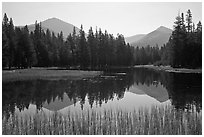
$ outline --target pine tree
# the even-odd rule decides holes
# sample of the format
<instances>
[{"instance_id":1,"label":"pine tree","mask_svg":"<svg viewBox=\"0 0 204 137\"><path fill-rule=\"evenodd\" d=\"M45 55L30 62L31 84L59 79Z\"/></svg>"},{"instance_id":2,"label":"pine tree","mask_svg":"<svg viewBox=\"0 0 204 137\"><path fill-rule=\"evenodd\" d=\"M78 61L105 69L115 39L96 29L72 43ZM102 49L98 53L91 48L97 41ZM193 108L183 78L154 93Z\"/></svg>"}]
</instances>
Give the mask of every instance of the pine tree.
<instances>
[{"instance_id":1,"label":"pine tree","mask_svg":"<svg viewBox=\"0 0 204 137\"><path fill-rule=\"evenodd\" d=\"M95 51L93 57L94 58L93 65L96 69L97 68L99 67L99 37L97 27L96 28L96 29L94 37L95 37L94 40L94 46L95 50L93 51Z\"/></svg>"},{"instance_id":2,"label":"pine tree","mask_svg":"<svg viewBox=\"0 0 204 137\"><path fill-rule=\"evenodd\" d=\"M71 35L70 33L67 38L67 42L71 43L70 44L70 47L72 58L71 64L73 65L77 65L77 38L76 31L75 27L73 27L73 31Z\"/></svg>"},{"instance_id":3,"label":"pine tree","mask_svg":"<svg viewBox=\"0 0 204 137\"><path fill-rule=\"evenodd\" d=\"M2 23L2 66L3 68L8 67L9 55L9 41L8 36L9 32L8 31L9 23L8 18L5 12L4 17Z\"/></svg>"},{"instance_id":4,"label":"pine tree","mask_svg":"<svg viewBox=\"0 0 204 137\"><path fill-rule=\"evenodd\" d=\"M180 40L182 40L182 30L183 26L182 28L183 22L182 24L182 19L179 14L176 18L176 21L173 23L175 23L174 27L174 31L172 32L172 36L170 40L171 46L171 60L172 58L171 62L170 62L173 67L179 67L182 61L182 49L183 47L182 42L184 42Z\"/></svg>"},{"instance_id":5,"label":"pine tree","mask_svg":"<svg viewBox=\"0 0 204 137\"><path fill-rule=\"evenodd\" d=\"M104 37L104 54L105 52L104 57L104 64L106 68L107 69L110 63L110 55L111 57L110 51L109 38L109 36L107 30L105 30Z\"/></svg>"},{"instance_id":6,"label":"pine tree","mask_svg":"<svg viewBox=\"0 0 204 137\"><path fill-rule=\"evenodd\" d=\"M125 51L125 47L124 49L125 45L125 41L123 35L118 34L117 38L116 39L116 43L117 47L115 48L117 48L116 52L117 56L117 65L119 66L123 66L124 64L124 56L123 51Z\"/></svg>"},{"instance_id":7,"label":"pine tree","mask_svg":"<svg viewBox=\"0 0 204 137\"><path fill-rule=\"evenodd\" d=\"M64 42L63 37L63 33L61 32L59 36L59 40L61 44L60 45L60 53L59 51L60 55L59 53L60 57L60 66L62 66L69 67L71 64L71 58L70 47L70 43L68 41Z\"/></svg>"},{"instance_id":8,"label":"pine tree","mask_svg":"<svg viewBox=\"0 0 204 137\"><path fill-rule=\"evenodd\" d=\"M13 65L14 61L15 47L16 46L15 39L15 34L13 22L12 18L11 17L9 23L8 28L8 32L9 46L9 53L8 62L9 68L10 70Z\"/></svg>"},{"instance_id":9,"label":"pine tree","mask_svg":"<svg viewBox=\"0 0 204 137\"><path fill-rule=\"evenodd\" d=\"M116 62L116 53L115 40L113 35L109 34L109 52L110 54L108 58L110 62L109 61L109 66L114 66Z\"/></svg>"},{"instance_id":10,"label":"pine tree","mask_svg":"<svg viewBox=\"0 0 204 137\"><path fill-rule=\"evenodd\" d=\"M198 32L202 32L202 25L200 21L199 21L197 25L196 31Z\"/></svg>"},{"instance_id":11,"label":"pine tree","mask_svg":"<svg viewBox=\"0 0 204 137\"><path fill-rule=\"evenodd\" d=\"M187 29L187 32L191 32L192 30L192 14L190 10L190 8L187 12L186 17L187 27L186 25Z\"/></svg>"},{"instance_id":12,"label":"pine tree","mask_svg":"<svg viewBox=\"0 0 204 137\"><path fill-rule=\"evenodd\" d=\"M24 59L24 50L23 49L24 43L23 39L24 39L22 30L18 27L17 28L16 26L15 31L17 38L17 42L15 56L15 64L14 62L15 68L16 66L19 70L22 66L22 63Z\"/></svg>"},{"instance_id":13,"label":"pine tree","mask_svg":"<svg viewBox=\"0 0 204 137\"><path fill-rule=\"evenodd\" d=\"M54 33L52 33L52 38L53 46L52 44L53 50L53 66L58 66L59 62L59 53L58 46L59 48L58 41L57 35L56 37Z\"/></svg>"},{"instance_id":14,"label":"pine tree","mask_svg":"<svg viewBox=\"0 0 204 137\"><path fill-rule=\"evenodd\" d=\"M95 60L96 54L95 56L96 50L94 43L94 38L95 40L93 32L92 27L90 27L89 32L87 39L87 42L89 50L89 57L91 70L93 68Z\"/></svg>"},{"instance_id":15,"label":"pine tree","mask_svg":"<svg viewBox=\"0 0 204 137\"><path fill-rule=\"evenodd\" d=\"M9 57L8 52L9 54L8 50L9 44L8 46L9 42L5 32L3 30L2 32L2 68L6 68L8 65L8 55Z\"/></svg>"},{"instance_id":16,"label":"pine tree","mask_svg":"<svg viewBox=\"0 0 204 137\"><path fill-rule=\"evenodd\" d=\"M31 68L37 61L35 52L33 43L30 37L29 32L27 25L23 28L23 34L24 32L23 36L25 41L24 40L25 44L24 42L25 50L25 57L26 61L24 62L26 62L26 66L24 67L29 67Z\"/></svg>"},{"instance_id":17,"label":"pine tree","mask_svg":"<svg viewBox=\"0 0 204 137\"><path fill-rule=\"evenodd\" d=\"M84 69L88 67L89 65L89 61L88 50L85 36L85 32L83 30L83 26L81 25L80 33L79 38L79 62L82 69Z\"/></svg>"},{"instance_id":18,"label":"pine tree","mask_svg":"<svg viewBox=\"0 0 204 137\"><path fill-rule=\"evenodd\" d=\"M196 66L197 67L202 67L202 25L200 21L199 21L197 25L196 31L195 34L195 38L197 51L195 59L196 61L195 60Z\"/></svg>"},{"instance_id":19,"label":"pine tree","mask_svg":"<svg viewBox=\"0 0 204 137\"><path fill-rule=\"evenodd\" d=\"M52 44L53 46L52 42L52 38L51 33L49 29L47 29L44 38L45 36L45 42L47 46L48 54L49 62L49 66L52 66L53 64L53 51Z\"/></svg>"},{"instance_id":20,"label":"pine tree","mask_svg":"<svg viewBox=\"0 0 204 137\"><path fill-rule=\"evenodd\" d=\"M42 29L41 24L42 23L37 23L37 20L35 24L34 37L34 47L36 52L37 62L38 60L37 65L37 66L41 66L43 67L47 66L45 67L49 66L49 59L48 48L45 42L46 41L45 38L45 34ZM59 52L57 50L55 55L59 55L57 53Z\"/></svg>"}]
</instances>

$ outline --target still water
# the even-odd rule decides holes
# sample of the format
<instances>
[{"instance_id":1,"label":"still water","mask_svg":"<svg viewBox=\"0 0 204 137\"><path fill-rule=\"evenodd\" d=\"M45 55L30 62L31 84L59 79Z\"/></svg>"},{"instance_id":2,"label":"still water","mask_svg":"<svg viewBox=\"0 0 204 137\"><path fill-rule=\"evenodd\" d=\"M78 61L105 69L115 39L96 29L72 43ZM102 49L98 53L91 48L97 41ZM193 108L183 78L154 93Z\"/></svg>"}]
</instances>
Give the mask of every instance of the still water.
<instances>
[{"instance_id":1,"label":"still water","mask_svg":"<svg viewBox=\"0 0 204 137\"><path fill-rule=\"evenodd\" d=\"M2 84L3 115L8 117L15 113L19 115L32 115L38 112L43 112L47 114L51 114L57 112L65 115L68 111L74 112L90 110L99 111L106 109L117 110L133 111L139 108L149 108L153 105L161 106L164 105L168 105L172 106L176 109L189 110L193 108L199 112L202 108L202 74L189 74L177 73L163 72L142 68L136 68L134 69L124 69L107 72L100 76L93 78L85 78L81 80L45 80L23 81L4 83Z\"/></svg>"}]
</instances>

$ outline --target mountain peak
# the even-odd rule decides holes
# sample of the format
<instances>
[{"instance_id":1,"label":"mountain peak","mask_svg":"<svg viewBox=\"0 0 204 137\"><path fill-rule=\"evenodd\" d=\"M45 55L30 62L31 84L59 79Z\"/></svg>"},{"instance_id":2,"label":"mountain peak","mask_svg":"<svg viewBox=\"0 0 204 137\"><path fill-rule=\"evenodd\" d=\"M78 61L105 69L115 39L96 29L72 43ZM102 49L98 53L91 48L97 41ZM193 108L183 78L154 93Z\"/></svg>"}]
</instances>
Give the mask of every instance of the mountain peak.
<instances>
[{"instance_id":1,"label":"mountain peak","mask_svg":"<svg viewBox=\"0 0 204 137\"><path fill-rule=\"evenodd\" d=\"M50 17L52 18L49 18L43 21L41 21L41 26L44 31L46 31L48 29L56 35L62 31L63 33L64 39L68 38L66 37L71 33L72 35L74 26L75 28L76 34L79 34L80 29L79 28L75 26L70 23L67 22L55 17ZM29 32L30 31L34 31L35 29L35 24L30 24L32 25L28 25ZM86 32L85 35L87 35Z\"/></svg>"},{"instance_id":2,"label":"mountain peak","mask_svg":"<svg viewBox=\"0 0 204 137\"><path fill-rule=\"evenodd\" d=\"M166 27L162 26L161 26L155 30L158 30L156 31L168 32L172 32L172 30Z\"/></svg>"},{"instance_id":3,"label":"mountain peak","mask_svg":"<svg viewBox=\"0 0 204 137\"><path fill-rule=\"evenodd\" d=\"M62 31L64 36L66 36L63 38L66 38L69 34L73 32L73 28L75 27L77 35L79 32L79 28L73 25L62 20L55 17L51 17L53 18L50 18L42 22L41 22L43 27L46 28L47 28L53 31L54 32L56 33L54 34L60 33Z\"/></svg>"},{"instance_id":4,"label":"mountain peak","mask_svg":"<svg viewBox=\"0 0 204 137\"><path fill-rule=\"evenodd\" d=\"M161 26L157 29L166 29L166 27L165 26Z\"/></svg>"},{"instance_id":5,"label":"mountain peak","mask_svg":"<svg viewBox=\"0 0 204 137\"><path fill-rule=\"evenodd\" d=\"M53 17L49 19L61 20L57 18L55 18L57 17Z\"/></svg>"},{"instance_id":6,"label":"mountain peak","mask_svg":"<svg viewBox=\"0 0 204 137\"><path fill-rule=\"evenodd\" d=\"M52 22L54 23L58 22L62 22L68 24L70 24L58 18L54 17L50 18L49 18L43 22Z\"/></svg>"},{"instance_id":7,"label":"mountain peak","mask_svg":"<svg viewBox=\"0 0 204 137\"><path fill-rule=\"evenodd\" d=\"M160 47L161 47L168 42L170 35L171 37L172 31L172 30L166 27L162 26L159 27L155 30L145 35L144 35L138 39L138 37L133 36L133 39L131 36L130 38L132 38L131 41L130 41L128 37L127 39L126 37L126 43L129 40L131 45L137 47L137 46L140 47L147 47L145 46L150 45L152 47L156 46L157 44L159 48Z\"/></svg>"}]
</instances>

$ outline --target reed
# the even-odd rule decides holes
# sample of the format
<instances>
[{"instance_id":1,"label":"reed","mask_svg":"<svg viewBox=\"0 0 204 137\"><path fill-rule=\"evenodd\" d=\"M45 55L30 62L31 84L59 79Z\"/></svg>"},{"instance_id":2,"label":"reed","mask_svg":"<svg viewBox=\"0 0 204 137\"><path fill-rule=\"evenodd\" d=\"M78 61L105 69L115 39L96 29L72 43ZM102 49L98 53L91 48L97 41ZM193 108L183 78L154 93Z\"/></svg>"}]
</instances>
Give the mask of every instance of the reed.
<instances>
[{"instance_id":1,"label":"reed","mask_svg":"<svg viewBox=\"0 0 204 137\"><path fill-rule=\"evenodd\" d=\"M67 134L72 135L130 135L136 134L140 135L175 135L180 134L184 135L186 134L191 135L198 134L202 134L202 112L199 113L195 111L186 111L176 110L172 107L168 106L162 107L152 106L151 110L143 109L136 110L132 112L129 112L121 110L114 111L112 110L105 110L98 112L91 110L84 111L80 113L73 113L69 112L65 115L58 113L48 116L44 114L36 114L33 116L19 117L21 116L14 115L8 119L3 116L2 125L2 131L4 135L8 134L13 135L27 135L31 134L38 135L63 135Z\"/></svg>"}]
</instances>

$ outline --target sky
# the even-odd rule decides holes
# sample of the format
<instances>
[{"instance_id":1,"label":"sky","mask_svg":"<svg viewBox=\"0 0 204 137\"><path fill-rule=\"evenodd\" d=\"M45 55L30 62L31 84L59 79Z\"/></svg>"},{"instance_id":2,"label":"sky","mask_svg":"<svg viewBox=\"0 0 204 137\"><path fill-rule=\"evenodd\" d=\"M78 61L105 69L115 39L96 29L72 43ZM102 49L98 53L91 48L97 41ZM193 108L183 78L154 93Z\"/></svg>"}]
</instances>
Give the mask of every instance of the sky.
<instances>
[{"instance_id":1,"label":"sky","mask_svg":"<svg viewBox=\"0 0 204 137\"><path fill-rule=\"evenodd\" d=\"M117 35L118 33L122 34L126 37L138 34L146 34L152 31L161 26L164 26L173 29L175 18L178 14L183 12L185 14L189 8L192 12L193 18L193 22L198 23L198 21L202 21L202 2L152 2L154 3L146 2L95 2L97 3L89 2L75 2L77 3L71 2L33 2L2 2L2 18L5 12L8 17L13 19L15 26L22 26L32 24L37 20L38 22L43 21L49 18L55 17L72 24L80 28L81 23L85 31L87 33L91 25L95 29L96 27L102 29L102 31L107 30L109 34Z\"/></svg>"}]
</instances>

